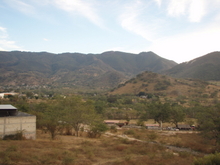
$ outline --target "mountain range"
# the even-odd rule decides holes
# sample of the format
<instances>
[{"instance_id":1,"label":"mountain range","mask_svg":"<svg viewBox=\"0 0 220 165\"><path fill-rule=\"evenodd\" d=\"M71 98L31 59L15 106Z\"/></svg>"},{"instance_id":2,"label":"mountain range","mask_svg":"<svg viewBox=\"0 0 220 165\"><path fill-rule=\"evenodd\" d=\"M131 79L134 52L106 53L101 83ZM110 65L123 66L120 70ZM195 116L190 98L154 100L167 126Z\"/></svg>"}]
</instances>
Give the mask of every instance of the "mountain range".
<instances>
[{"instance_id":1,"label":"mountain range","mask_svg":"<svg viewBox=\"0 0 220 165\"><path fill-rule=\"evenodd\" d=\"M146 70L158 73L170 69L178 64L173 61L168 60L161 57L152 52L144 52L137 54L111 51L98 54L65 53L59 54L55 54L44 52L28 52L14 51L10 52L0 51L0 85L3 86L36 85L42 85L78 87L99 88L112 88L125 81Z\"/></svg>"},{"instance_id":2,"label":"mountain range","mask_svg":"<svg viewBox=\"0 0 220 165\"><path fill-rule=\"evenodd\" d=\"M99 54L64 53L60 54L55 54L44 52L31 52L11 51L13 52L0 51L0 86L30 86L34 85L37 86L44 85L62 87L79 87L91 89L110 89L118 86L118 84L122 84L128 80L145 71L149 71L166 75L178 78L191 78L205 80L220 80L220 52L213 52L190 61L179 64L173 61L165 59L152 52L144 52L136 54L114 51L110 51Z\"/></svg>"}]
</instances>

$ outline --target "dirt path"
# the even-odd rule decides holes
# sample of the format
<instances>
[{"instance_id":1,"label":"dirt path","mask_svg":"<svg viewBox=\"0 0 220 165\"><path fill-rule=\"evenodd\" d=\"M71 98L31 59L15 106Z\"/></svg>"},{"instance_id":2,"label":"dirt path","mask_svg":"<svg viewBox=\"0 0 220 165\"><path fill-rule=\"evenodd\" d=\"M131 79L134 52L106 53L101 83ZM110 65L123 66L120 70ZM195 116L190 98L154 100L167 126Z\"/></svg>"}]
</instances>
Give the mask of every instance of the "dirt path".
<instances>
[{"instance_id":1,"label":"dirt path","mask_svg":"<svg viewBox=\"0 0 220 165\"><path fill-rule=\"evenodd\" d=\"M194 155L202 155L200 154L204 155L204 153L198 152L193 150L189 148L185 148L168 145L164 145L156 142L149 142L133 138L131 138L124 134L120 135L118 135L108 132L107 133L106 131L105 136L112 136L120 138L124 138L129 140L136 141L144 143L158 144L163 146L167 148L168 149L173 150L171 151L184 152L188 152Z\"/></svg>"}]
</instances>

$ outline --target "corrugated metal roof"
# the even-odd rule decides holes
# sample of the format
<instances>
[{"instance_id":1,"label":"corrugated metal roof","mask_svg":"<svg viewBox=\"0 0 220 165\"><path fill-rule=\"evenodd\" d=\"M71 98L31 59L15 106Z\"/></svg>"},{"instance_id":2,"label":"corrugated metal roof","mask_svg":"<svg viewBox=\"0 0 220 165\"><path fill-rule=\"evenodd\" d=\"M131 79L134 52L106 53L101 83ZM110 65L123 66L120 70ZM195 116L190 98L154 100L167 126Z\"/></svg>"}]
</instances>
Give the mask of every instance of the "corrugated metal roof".
<instances>
[{"instance_id":1,"label":"corrugated metal roof","mask_svg":"<svg viewBox=\"0 0 220 165\"><path fill-rule=\"evenodd\" d=\"M16 110L17 108L11 105L0 105L0 110Z\"/></svg>"}]
</instances>

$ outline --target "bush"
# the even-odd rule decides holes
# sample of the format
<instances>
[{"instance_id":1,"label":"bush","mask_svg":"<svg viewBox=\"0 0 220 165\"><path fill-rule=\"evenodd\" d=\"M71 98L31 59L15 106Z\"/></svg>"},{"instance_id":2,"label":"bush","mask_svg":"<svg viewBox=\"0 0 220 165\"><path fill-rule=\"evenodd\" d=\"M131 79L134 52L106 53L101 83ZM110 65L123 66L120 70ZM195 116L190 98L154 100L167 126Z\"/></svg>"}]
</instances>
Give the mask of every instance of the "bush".
<instances>
[{"instance_id":1,"label":"bush","mask_svg":"<svg viewBox=\"0 0 220 165\"><path fill-rule=\"evenodd\" d=\"M195 158L194 165L220 165L220 153L218 153L214 154L208 155L202 158L196 159Z\"/></svg>"},{"instance_id":2,"label":"bush","mask_svg":"<svg viewBox=\"0 0 220 165\"><path fill-rule=\"evenodd\" d=\"M102 133L106 132L108 129L107 125L103 123L98 123L94 125L93 125L88 133L88 137L93 138L100 137Z\"/></svg>"},{"instance_id":3,"label":"bush","mask_svg":"<svg viewBox=\"0 0 220 165\"><path fill-rule=\"evenodd\" d=\"M168 81L164 80L165 81L158 82L156 85L155 83L154 90L166 90L168 87L169 86L172 84Z\"/></svg>"},{"instance_id":4,"label":"bush","mask_svg":"<svg viewBox=\"0 0 220 165\"><path fill-rule=\"evenodd\" d=\"M112 125L110 128L110 132L112 133L116 133L117 131L117 129L115 125Z\"/></svg>"},{"instance_id":5,"label":"bush","mask_svg":"<svg viewBox=\"0 0 220 165\"><path fill-rule=\"evenodd\" d=\"M125 133L123 134L130 135L134 135L135 134L134 130L127 130L123 132Z\"/></svg>"},{"instance_id":6,"label":"bush","mask_svg":"<svg viewBox=\"0 0 220 165\"><path fill-rule=\"evenodd\" d=\"M137 121L137 126L144 126L144 121L140 120Z\"/></svg>"},{"instance_id":7,"label":"bush","mask_svg":"<svg viewBox=\"0 0 220 165\"><path fill-rule=\"evenodd\" d=\"M151 132L151 133L147 135L148 139L152 141L153 140L154 140L158 137L157 133L153 132Z\"/></svg>"},{"instance_id":8,"label":"bush","mask_svg":"<svg viewBox=\"0 0 220 165\"><path fill-rule=\"evenodd\" d=\"M20 131L17 131L17 133L12 135L5 135L3 138L3 140L25 140L25 137L23 136L24 130Z\"/></svg>"}]
</instances>

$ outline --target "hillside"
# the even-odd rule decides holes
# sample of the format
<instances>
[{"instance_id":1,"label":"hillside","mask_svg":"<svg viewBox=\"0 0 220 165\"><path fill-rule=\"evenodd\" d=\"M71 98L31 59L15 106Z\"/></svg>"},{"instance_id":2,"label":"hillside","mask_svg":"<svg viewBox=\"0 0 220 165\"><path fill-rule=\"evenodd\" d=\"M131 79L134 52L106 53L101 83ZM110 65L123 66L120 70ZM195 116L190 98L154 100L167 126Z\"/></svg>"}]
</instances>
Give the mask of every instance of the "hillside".
<instances>
[{"instance_id":1,"label":"hillside","mask_svg":"<svg viewBox=\"0 0 220 165\"><path fill-rule=\"evenodd\" d=\"M175 62L162 58L152 52L144 52L139 54L135 54L119 52L105 52L101 54L91 54L69 53L55 54L44 52L35 53L33 52L22 52L18 51L8 52L0 51L0 72L2 73L0 76L0 86L20 86L33 85L38 86L42 85L57 86L82 87L85 88L103 88L108 89L117 86L119 83L124 82L137 74L147 70L157 72L169 69L176 65Z\"/></svg>"},{"instance_id":2,"label":"hillside","mask_svg":"<svg viewBox=\"0 0 220 165\"><path fill-rule=\"evenodd\" d=\"M197 102L212 104L213 102L214 101L219 99L220 97L220 86L215 85L201 80L185 79L179 79L151 72L144 72L131 79L123 84L121 84L116 88L109 93L110 95L125 94L129 94L146 96L148 98L156 97L166 101L170 100L171 101L173 100L183 102L187 101L191 101L193 100Z\"/></svg>"},{"instance_id":3,"label":"hillside","mask_svg":"<svg viewBox=\"0 0 220 165\"><path fill-rule=\"evenodd\" d=\"M162 73L173 77L182 78L191 78L205 80L212 80L219 81L220 79L220 52L213 52L208 54L192 60L188 62L186 62L179 64L168 70Z\"/></svg>"}]
</instances>

